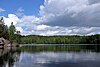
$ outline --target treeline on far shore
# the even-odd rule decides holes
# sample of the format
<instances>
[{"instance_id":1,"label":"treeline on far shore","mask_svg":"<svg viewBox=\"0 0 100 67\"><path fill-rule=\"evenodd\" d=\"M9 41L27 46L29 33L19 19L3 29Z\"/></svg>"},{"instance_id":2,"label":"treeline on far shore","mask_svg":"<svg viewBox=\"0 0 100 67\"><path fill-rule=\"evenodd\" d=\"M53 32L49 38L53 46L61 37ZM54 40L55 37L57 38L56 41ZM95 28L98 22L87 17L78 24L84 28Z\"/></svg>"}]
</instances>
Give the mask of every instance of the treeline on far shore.
<instances>
[{"instance_id":1,"label":"treeline on far shore","mask_svg":"<svg viewBox=\"0 0 100 67\"><path fill-rule=\"evenodd\" d=\"M80 36L76 35L70 36L44 36L32 35L24 36L20 36L20 40L19 43L22 44L100 44L100 34L95 34L97 35L85 36Z\"/></svg>"}]
</instances>

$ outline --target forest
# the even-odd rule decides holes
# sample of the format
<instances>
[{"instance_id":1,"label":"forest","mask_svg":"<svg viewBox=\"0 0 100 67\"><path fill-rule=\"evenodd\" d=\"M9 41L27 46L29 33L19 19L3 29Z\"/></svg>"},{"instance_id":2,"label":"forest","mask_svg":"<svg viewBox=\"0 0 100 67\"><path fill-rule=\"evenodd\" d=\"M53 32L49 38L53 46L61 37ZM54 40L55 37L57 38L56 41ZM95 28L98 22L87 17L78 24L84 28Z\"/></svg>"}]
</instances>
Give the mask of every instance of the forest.
<instances>
[{"instance_id":1,"label":"forest","mask_svg":"<svg viewBox=\"0 0 100 67\"><path fill-rule=\"evenodd\" d=\"M97 35L85 36L74 35L72 36L39 36L35 35L23 36L20 37L20 42L18 43L25 44L100 44L100 34L95 34Z\"/></svg>"}]
</instances>

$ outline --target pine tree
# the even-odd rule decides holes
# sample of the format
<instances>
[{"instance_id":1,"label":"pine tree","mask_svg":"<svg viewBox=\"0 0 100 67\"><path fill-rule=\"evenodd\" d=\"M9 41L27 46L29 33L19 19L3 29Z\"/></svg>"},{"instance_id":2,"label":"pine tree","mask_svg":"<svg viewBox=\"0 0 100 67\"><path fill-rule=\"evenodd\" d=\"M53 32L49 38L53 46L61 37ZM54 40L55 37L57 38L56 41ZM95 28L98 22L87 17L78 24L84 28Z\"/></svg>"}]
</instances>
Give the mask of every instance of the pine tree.
<instances>
[{"instance_id":1,"label":"pine tree","mask_svg":"<svg viewBox=\"0 0 100 67\"><path fill-rule=\"evenodd\" d=\"M0 37L2 37L6 39L8 39L9 38L8 33L8 27L5 25L4 24L3 16L0 21Z\"/></svg>"},{"instance_id":2,"label":"pine tree","mask_svg":"<svg viewBox=\"0 0 100 67\"><path fill-rule=\"evenodd\" d=\"M14 24L13 26L13 22L12 22L9 28L9 37L10 41L14 41L15 37L15 34L16 30Z\"/></svg>"}]
</instances>

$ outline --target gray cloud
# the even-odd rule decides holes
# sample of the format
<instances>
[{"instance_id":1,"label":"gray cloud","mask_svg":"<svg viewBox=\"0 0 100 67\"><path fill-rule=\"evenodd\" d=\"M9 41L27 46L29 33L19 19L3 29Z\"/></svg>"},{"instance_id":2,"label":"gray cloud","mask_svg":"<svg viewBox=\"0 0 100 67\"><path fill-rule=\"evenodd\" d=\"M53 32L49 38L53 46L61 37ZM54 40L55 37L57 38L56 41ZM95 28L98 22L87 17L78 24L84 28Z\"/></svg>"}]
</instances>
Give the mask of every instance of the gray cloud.
<instances>
[{"instance_id":1,"label":"gray cloud","mask_svg":"<svg viewBox=\"0 0 100 67\"><path fill-rule=\"evenodd\" d=\"M55 26L84 26L88 27L87 26L91 27L95 27L100 26L100 5L99 1L93 0L88 0L90 1L86 0L76 0L78 1L74 0L60 0L62 1L58 0L60 1L56 0L46 0L43 7L43 4L40 8L40 14L44 20L43 23L48 25ZM94 4L88 4L90 3L96 3Z\"/></svg>"},{"instance_id":2,"label":"gray cloud","mask_svg":"<svg viewBox=\"0 0 100 67\"><path fill-rule=\"evenodd\" d=\"M12 14L8 14L8 17L4 17L5 21L5 25L6 24L8 25L8 27L13 20L14 24L17 28L17 30L21 30L21 34L24 35L48 35L46 36L51 35L87 35L100 34L100 5L99 0L45 0L44 4L40 6L40 10L39 12L41 13L39 13L41 17L37 17L30 15L32 16L28 16L23 13L24 10L22 9L17 10L19 11L19 15ZM21 16L21 18L18 17Z\"/></svg>"},{"instance_id":3,"label":"gray cloud","mask_svg":"<svg viewBox=\"0 0 100 67\"><path fill-rule=\"evenodd\" d=\"M49 36L56 35L89 35L100 34L100 27L75 27L77 26L73 27L74 26L70 27L66 27L54 26L41 25L37 25L33 27L28 30L27 31L28 27L27 28L26 30L23 30L26 31L27 34L27 32L31 34L38 35L42 35L47 36L51 35ZM22 33L24 34L26 33L25 32Z\"/></svg>"},{"instance_id":4,"label":"gray cloud","mask_svg":"<svg viewBox=\"0 0 100 67\"><path fill-rule=\"evenodd\" d=\"M100 0L89 0L90 5L91 4L100 3Z\"/></svg>"}]
</instances>

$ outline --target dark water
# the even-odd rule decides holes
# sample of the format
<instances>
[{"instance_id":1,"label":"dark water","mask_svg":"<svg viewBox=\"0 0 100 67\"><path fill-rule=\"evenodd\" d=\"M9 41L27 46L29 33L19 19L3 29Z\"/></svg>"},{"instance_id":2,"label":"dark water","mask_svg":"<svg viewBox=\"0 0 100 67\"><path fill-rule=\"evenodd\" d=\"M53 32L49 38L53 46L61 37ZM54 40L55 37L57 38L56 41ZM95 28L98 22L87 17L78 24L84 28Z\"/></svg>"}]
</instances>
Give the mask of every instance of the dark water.
<instances>
[{"instance_id":1,"label":"dark water","mask_svg":"<svg viewBox=\"0 0 100 67\"><path fill-rule=\"evenodd\" d=\"M68 46L62 45L64 46L59 46L55 45L57 46L25 46L24 48L24 46L20 48L6 49L0 49L0 67L100 67L100 46L98 45L84 45L78 46L80 45L76 46Z\"/></svg>"}]
</instances>

